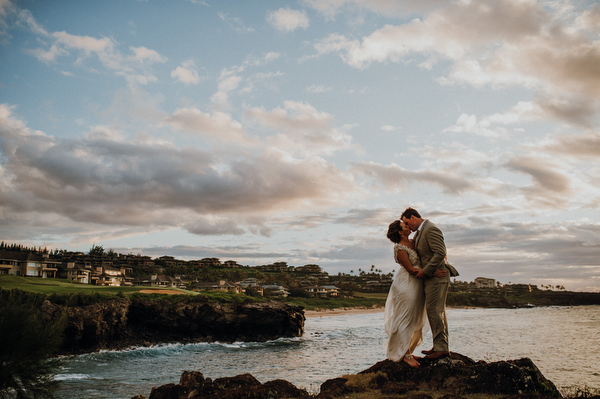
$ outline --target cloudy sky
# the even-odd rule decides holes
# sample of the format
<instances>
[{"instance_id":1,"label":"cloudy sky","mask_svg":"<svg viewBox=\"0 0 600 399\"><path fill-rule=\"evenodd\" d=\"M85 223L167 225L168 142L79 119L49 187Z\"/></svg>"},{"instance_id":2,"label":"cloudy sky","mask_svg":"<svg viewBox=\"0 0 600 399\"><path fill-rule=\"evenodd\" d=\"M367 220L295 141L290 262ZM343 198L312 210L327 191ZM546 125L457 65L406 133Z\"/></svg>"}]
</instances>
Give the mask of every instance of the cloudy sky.
<instances>
[{"instance_id":1,"label":"cloudy sky","mask_svg":"<svg viewBox=\"0 0 600 399\"><path fill-rule=\"evenodd\" d=\"M310 0L282 1L146 0L83 1L0 0L0 238L6 242L88 252L93 243L118 252L195 259L212 256L253 266L282 260L291 265L318 264L331 274L377 268L387 272L397 269L385 231L407 206L414 207L444 230L450 261L460 270L463 282L482 276L503 282L563 285L569 290L600 292L600 7L596 1L472 0Z\"/></svg>"}]
</instances>

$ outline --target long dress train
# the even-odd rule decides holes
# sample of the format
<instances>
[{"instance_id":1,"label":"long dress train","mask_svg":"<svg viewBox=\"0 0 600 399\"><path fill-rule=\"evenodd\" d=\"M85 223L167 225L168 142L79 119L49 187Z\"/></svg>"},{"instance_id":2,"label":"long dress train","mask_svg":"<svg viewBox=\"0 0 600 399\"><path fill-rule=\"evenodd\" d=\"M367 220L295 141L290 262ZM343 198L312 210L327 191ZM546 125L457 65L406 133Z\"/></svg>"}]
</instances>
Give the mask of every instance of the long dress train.
<instances>
[{"instance_id":1,"label":"long dress train","mask_svg":"<svg viewBox=\"0 0 600 399\"><path fill-rule=\"evenodd\" d=\"M397 361L403 358L407 351L411 353L422 343L424 330L428 328L422 280L410 275L406 269L400 263L400 268L394 279L387 298L384 313L384 326L388 339L384 345L387 352L387 358L393 361ZM397 251L406 251L414 268L420 268L420 262L416 252L400 243L394 245L394 259L398 262Z\"/></svg>"}]
</instances>

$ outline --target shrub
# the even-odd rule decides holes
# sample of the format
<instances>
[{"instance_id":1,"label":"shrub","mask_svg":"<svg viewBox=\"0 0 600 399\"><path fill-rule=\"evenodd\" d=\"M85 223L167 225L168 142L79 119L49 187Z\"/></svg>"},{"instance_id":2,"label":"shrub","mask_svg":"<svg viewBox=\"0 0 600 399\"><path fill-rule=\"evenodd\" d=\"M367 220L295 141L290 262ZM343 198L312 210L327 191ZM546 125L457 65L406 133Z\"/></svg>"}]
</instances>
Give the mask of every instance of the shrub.
<instances>
[{"instance_id":1,"label":"shrub","mask_svg":"<svg viewBox=\"0 0 600 399\"><path fill-rule=\"evenodd\" d=\"M0 290L0 365L0 397L34 398L54 398L53 394L58 386L58 381L53 380L56 368L62 363L59 359L49 359L52 354L58 351L61 344L66 321L66 315L50 320L43 313L40 308L45 299L45 295L28 293L20 290Z\"/></svg>"},{"instance_id":2,"label":"shrub","mask_svg":"<svg viewBox=\"0 0 600 399\"><path fill-rule=\"evenodd\" d=\"M290 296L293 297L307 298L310 297L310 296L306 290L301 288L292 288L294 289L290 289Z\"/></svg>"}]
</instances>

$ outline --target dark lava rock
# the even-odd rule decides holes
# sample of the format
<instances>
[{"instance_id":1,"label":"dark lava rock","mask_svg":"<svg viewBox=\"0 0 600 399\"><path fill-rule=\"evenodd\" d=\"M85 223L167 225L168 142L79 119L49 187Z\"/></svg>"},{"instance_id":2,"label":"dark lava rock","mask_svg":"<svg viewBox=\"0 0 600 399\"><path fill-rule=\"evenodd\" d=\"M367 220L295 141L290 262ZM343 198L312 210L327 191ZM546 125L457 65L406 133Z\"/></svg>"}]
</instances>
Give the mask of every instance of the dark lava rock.
<instances>
[{"instance_id":1,"label":"dark lava rock","mask_svg":"<svg viewBox=\"0 0 600 399\"><path fill-rule=\"evenodd\" d=\"M317 399L332 399L343 398L355 392L366 392L372 398L430 399L433 393L441 399L464 399L464 395L476 394L483 398L488 395L505 399L546 398L561 398L560 394L553 383L545 378L529 358L488 363L483 361L477 361L453 352L450 357L434 360L420 359L421 366L415 369L402 362L382 361L355 375L349 375L328 380L321 385ZM186 372L182 374L179 384L167 384L152 390L149 399L226 399L249 398L257 399L296 398L302 399L312 397L305 390L299 389L286 380L276 380L262 384L249 373L229 378L219 378L214 381L203 377L202 372ZM139 394L135 399L143 399Z\"/></svg>"},{"instance_id":2,"label":"dark lava rock","mask_svg":"<svg viewBox=\"0 0 600 399\"><path fill-rule=\"evenodd\" d=\"M244 374L233 377L225 378L220 378L213 380L204 378L200 372L184 372L181 377L180 384L176 385L171 383L153 389L148 399L248 399L303 398L308 398L309 396L305 390L298 389L292 384L284 380L275 380L262 384L250 374ZM144 398L139 395L135 399Z\"/></svg>"},{"instance_id":3,"label":"dark lava rock","mask_svg":"<svg viewBox=\"0 0 600 399\"><path fill-rule=\"evenodd\" d=\"M372 376L369 388L379 390L387 394L403 394L409 391L440 391L450 395L480 394L511 395L518 395L525 394L529 397L560 397L558 390L550 380L546 379L530 359L524 358L517 360L503 361L488 363L481 361L476 362L468 357L453 352L450 357L434 360L420 359L421 367L413 368L401 361L397 362L386 360L377 363L359 374ZM341 393L341 380L337 379L326 381L321 387L320 397L335 397ZM330 391L335 396L327 396Z\"/></svg>"},{"instance_id":4,"label":"dark lava rock","mask_svg":"<svg viewBox=\"0 0 600 399\"><path fill-rule=\"evenodd\" d=\"M266 341L283 337L297 337L303 335L305 319L303 308L279 302L228 304L188 301L125 299L116 299L112 301L77 307L65 307L48 302L44 303L43 310L48 318L58 317L62 314L67 313L67 323L63 345L59 354L68 354L92 352L102 349L123 349L133 346L147 346L160 343L177 342L187 343L202 342Z\"/></svg>"}]
</instances>

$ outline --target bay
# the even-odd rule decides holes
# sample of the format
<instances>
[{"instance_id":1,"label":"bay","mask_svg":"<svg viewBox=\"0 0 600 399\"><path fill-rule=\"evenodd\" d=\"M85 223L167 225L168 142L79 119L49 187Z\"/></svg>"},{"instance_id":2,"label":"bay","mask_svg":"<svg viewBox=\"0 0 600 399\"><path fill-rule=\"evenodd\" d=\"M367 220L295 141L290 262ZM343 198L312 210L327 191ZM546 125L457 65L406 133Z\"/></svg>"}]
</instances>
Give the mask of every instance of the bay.
<instances>
[{"instance_id":1,"label":"bay","mask_svg":"<svg viewBox=\"0 0 600 399\"><path fill-rule=\"evenodd\" d=\"M152 388L169 383L178 383L182 371L199 371L209 378L229 377L249 372L262 383L276 379L284 379L311 392L318 392L319 386L328 379L359 372L384 359L385 353L383 346L385 335L382 324L383 312L307 318L304 337L284 338L268 342L176 344L161 345L148 348L134 348L124 351L107 351L70 357L67 363L56 378L61 381L61 389L56 394L57 399L88 398L130 398L138 393L148 397ZM529 357L562 392L578 387L600 388L600 306L591 306L508 309L448 309L450 349L476 360L495 361ZM427 333L423 345L417 351L431 348L431 336Z\"/></svg>"}]
</instances>

